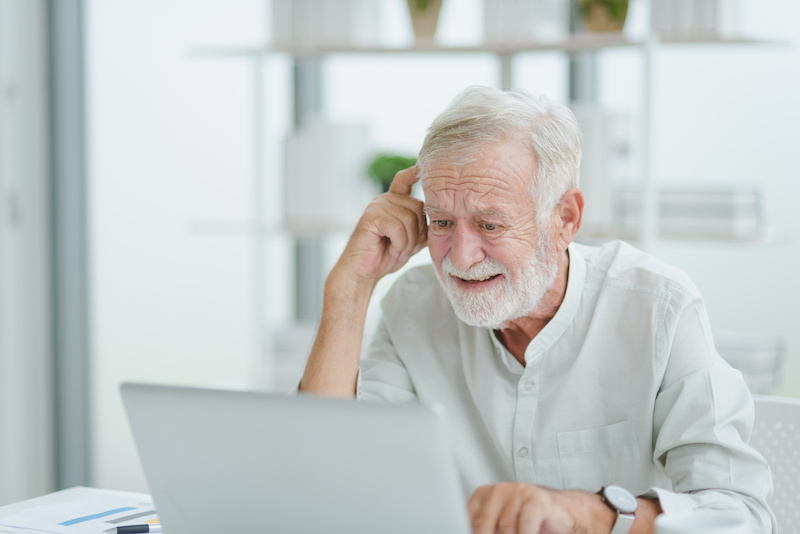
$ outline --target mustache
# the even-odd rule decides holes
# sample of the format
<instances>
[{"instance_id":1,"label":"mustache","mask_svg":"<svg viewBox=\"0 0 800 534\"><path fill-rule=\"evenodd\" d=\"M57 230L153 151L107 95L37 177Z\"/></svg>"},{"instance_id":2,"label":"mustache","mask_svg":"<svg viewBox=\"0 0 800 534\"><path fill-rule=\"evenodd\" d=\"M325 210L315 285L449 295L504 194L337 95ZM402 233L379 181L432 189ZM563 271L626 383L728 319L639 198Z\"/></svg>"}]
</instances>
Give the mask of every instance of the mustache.
<instances>
[{"instance_id":1,"label":"mustache","mask_svg":"<svg viewBox=\"0 0 800 534\"><path fill-rule=\"evenodd\" d=\"M499 274L508 275L509 271L504 265L491 258L486 258L479 263L471 267L467 270L459 270L454 268L449 258L445 257L442 262L442 270L445 275L449 275L468 280L476 280L485 279Z\"/></svg>"}]
</instances>

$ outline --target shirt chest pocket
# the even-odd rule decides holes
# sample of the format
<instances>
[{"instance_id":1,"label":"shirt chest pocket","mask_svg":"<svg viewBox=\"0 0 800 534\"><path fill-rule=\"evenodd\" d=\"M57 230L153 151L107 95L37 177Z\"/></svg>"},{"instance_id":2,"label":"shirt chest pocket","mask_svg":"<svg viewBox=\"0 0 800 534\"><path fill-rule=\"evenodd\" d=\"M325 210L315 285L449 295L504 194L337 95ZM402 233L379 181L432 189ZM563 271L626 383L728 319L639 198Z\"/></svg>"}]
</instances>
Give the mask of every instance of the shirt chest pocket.
<instances>
[{"instance_id":1,"label":"shirt chest pocket","mask_svg":"<svg viewBox=\"0 0 800 534\"><path fill-rule=\"evenodd\" d=\"M646 491L645 475L634 427L631 421L624 421L610 425L587 429L558 433L557 440L559 459L565 489L581 489L595 493L604 486L615 484L626 488L635 494Z\"/></svg>"}]
</instances>

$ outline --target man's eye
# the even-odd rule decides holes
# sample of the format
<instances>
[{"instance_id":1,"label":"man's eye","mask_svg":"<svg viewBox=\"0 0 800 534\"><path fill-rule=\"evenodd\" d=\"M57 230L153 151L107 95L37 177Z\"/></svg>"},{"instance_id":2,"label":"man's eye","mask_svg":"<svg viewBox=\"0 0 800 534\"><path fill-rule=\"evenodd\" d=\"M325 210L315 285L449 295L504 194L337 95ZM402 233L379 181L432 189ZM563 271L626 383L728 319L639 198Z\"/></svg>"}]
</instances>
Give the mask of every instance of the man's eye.
<instances>
[{"instance_id":1,"label":"man's eye","mask_svg":"<svg viewBox=\"0 0 800 534\"><path fill-rule=\"evenodd\" d=\"M449 226L450 222L451 221L441 220L436 220L432 222L434 223L433 224L439 228L445 228Z\"/></svg>"},{"instance_id":2,"label":"man's eye","mask_svg":"<svg viewBox=\"0 0 800 534\"><path fill-rule=\"evenodd\" d=\"M491 231L497 230L500 227L496 224L488 223L484 223L480 226L482 226L484 230Z\"/></svg>"}]
</instances>

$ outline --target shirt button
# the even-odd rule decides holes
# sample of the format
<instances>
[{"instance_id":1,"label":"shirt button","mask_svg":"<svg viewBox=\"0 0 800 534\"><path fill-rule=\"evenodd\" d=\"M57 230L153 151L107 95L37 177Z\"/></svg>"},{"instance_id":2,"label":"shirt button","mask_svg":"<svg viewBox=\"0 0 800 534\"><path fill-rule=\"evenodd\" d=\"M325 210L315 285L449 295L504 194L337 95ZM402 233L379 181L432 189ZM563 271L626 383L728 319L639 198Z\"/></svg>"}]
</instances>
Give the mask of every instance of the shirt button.
<instances>
[{"instance_id":1,"label":"shirt button","mask_svg":"<svg viewBox=\"0 0 800 534\"><path fill-rule=\"evenodd\" d=\"M519 449L518 453L520 457L525 457L528 453L528 449L525 447L523 447Z\"/></svg>"},{"instance_id":2,"label":"shirt button","mask_svg":"<svg viewBox=\"0 0 800 534\"><path fill-rule=\"evenodd\" d=\"M533 381L527 380L523 385L524 389L528 391L532 390L534 388L534 384Z\"/></svg>"}]
</instances>

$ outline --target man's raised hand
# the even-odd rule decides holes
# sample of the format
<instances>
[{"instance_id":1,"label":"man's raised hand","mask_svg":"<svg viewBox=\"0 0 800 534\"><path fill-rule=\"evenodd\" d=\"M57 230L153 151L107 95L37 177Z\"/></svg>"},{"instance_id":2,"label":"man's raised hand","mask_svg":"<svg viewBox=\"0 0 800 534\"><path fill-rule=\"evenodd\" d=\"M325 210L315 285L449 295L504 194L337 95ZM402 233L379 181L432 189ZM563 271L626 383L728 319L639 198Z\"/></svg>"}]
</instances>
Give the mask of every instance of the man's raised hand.
<instances>
[{"instance_id":1,"label":"man's raised hand","mask_svg":"<svg viewBox=\"0 0 800 534\"><path fill-rule=\"evenodd\" d=\"M416 166L397 172L388 192L377 197L368 205L350 239L337 267L346 268L349 274L376 283L380 278L401 268L411 256L426 246L427 238L427 226L422 202L411 196L413 186L419 179L419 168Z\"/></svg>"}]
</instances>

